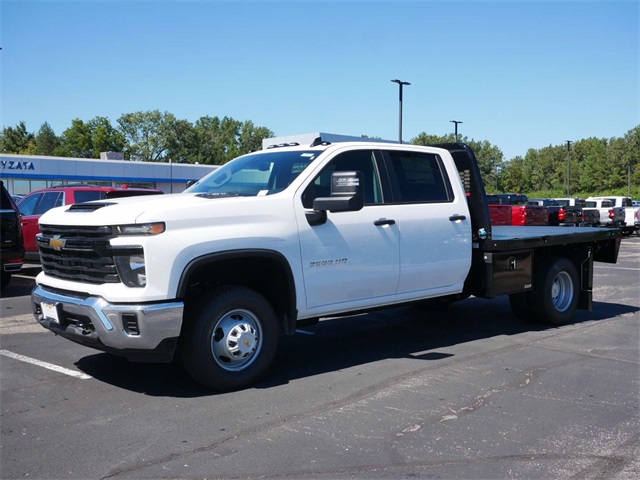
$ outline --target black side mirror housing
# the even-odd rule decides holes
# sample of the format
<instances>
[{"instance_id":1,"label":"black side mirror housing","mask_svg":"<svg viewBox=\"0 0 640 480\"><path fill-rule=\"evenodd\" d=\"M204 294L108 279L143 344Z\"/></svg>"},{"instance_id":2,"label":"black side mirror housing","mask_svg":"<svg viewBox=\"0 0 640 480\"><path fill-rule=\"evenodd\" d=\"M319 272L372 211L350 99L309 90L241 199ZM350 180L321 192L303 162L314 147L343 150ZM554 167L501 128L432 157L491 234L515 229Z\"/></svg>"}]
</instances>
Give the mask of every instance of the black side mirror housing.
<instances>
[{"instance_id":1,"label":"black side mirror housing","mask_svg":"<svg viewBox=\"0 0 640 480\"><path fill-rule=\"evenodd\" d=\"M362 171L341 171L332 173L331 184L331 197L317 197L313 203L313 209L317 211L343 212L346 211L357 211L362 209L364 205L364 197L363 193L364 177Z\"/></svg>"}]
</instances>

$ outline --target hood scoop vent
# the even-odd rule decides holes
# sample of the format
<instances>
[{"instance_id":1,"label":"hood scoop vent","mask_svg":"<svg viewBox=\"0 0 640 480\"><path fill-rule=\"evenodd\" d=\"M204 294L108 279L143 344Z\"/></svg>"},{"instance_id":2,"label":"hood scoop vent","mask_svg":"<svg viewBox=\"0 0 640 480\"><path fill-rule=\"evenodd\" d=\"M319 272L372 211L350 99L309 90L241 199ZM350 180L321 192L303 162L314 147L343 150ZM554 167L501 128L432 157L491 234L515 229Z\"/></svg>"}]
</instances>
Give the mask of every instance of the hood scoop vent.
<instances>
[{"instance_id":1,"label":"hood scoop vent","mask_svg":"<svg viewBox=\"0 0 640 480\"><path fill-rule=\"evenodd\" d=\"M70 206L67 212L76 213L89 213L97 210L104 207L116 204L113 202L101 202L99 203L90 203L74 204Z\"/></svg>"}]
</instances>

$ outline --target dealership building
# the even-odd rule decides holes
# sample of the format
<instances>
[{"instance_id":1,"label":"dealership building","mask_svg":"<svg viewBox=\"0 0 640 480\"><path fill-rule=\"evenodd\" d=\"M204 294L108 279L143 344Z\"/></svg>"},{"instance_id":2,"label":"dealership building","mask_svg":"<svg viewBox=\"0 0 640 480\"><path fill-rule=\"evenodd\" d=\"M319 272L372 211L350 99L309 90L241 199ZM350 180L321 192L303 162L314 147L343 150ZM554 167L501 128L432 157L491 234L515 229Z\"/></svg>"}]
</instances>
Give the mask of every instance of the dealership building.
<instances>
[{"instance_id":1,"label":"dealership building","mask_svg":"<svg viewBox=\"0 0 640 480\"><path fill-rule=\"evenodd\" d=\"M198 180L217 167L213 165L149 162L124 160L123 153L104 152L99 159L4 154L0 154L0 178L10 193L16 195L25 195L33 191L53 186L82 183L105 186L116 186L147 187L159 189L166 193L178 193L184 191L189 180Z\"/></svg>"}]
</instances>

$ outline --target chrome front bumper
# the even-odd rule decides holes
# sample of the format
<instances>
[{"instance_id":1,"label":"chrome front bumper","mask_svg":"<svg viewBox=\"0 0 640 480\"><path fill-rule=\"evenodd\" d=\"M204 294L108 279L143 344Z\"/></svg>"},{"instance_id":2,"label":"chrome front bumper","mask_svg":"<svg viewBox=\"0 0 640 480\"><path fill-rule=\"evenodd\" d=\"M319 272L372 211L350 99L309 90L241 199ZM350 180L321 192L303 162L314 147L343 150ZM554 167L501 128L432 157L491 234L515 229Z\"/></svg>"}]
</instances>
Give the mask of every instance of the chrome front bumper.
<instances>
[{"instance_id":1,"label":"chrome front bumper","mask_svg":"<svg viewBox=\"0 0 640 480\"><path fill-rule=\"evenodd\" d=\"M72 341L100 350L124 356L132 360L165 362L171 360L176 347L182 323L184 304L178 301L163 303L137 304L111 304L101 297L94 296L80 297L65 292L51 291L37 284L32 293L33 312L37 321L45 328Z\"/></svg>"}]
</instances>

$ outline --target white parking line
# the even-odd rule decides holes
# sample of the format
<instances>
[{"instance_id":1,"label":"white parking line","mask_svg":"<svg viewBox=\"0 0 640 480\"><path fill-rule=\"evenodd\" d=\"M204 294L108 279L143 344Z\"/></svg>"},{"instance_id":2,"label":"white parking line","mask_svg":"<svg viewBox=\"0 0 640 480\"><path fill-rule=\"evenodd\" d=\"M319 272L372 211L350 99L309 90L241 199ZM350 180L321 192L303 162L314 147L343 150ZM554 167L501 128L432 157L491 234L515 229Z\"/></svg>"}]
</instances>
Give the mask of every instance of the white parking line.
<instances>
[{"instance_id":1,"label":"white parking line","mask_svg":"<svg viewBox=\"0 0 640 480\"><path fill-rule=\"evenodd\" d=\"M9 350L0 350L0 355L2 355L21 361L35 365L67 375L84 380L85 379L91 379L92 377L83 373L38 360L8 351Z\"/></svg>"}]
</instances>

